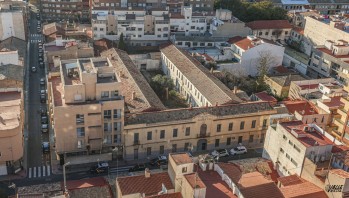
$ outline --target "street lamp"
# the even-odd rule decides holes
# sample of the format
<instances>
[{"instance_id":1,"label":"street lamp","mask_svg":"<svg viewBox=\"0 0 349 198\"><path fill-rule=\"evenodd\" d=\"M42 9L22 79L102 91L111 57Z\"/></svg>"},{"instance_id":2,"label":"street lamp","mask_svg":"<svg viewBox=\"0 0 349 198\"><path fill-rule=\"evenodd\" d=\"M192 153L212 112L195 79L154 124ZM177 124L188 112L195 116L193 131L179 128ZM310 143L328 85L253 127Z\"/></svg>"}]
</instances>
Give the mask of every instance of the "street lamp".
<instances>
[{"instance_id":1,"label":"street lamp","mask_svg":"<svg viewBox=\"0 0 349 198\"><path fill-rule=\"evenodd\" d=\"M70 162L68 162L63 165L63 170L64 184L64 194L68 193L66 183L66 169L65 169L68 164L69 166Z\"/></svg>"}]
</instances>

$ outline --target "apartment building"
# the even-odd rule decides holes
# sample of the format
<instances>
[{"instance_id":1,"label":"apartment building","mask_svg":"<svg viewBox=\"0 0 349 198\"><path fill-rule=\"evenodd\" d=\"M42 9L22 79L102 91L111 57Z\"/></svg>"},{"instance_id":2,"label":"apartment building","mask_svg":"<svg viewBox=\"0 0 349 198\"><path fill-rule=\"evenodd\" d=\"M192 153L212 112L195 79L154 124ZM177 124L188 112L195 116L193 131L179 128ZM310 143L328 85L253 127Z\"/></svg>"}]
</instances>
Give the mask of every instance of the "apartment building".
<instances>
[{"instance_id":1,"label":"apartment building","mask_svg":"<svg viewBox=\"0 0 349 198\"><path fill-rule=\"evenodd\" d=\"M60 159L64 158L66 160L73 155L84 155L98 153L102 153L99 160L111 160L111 148L122 144L122 138L121 134L123 125L124 113L124 99L122 95L121 81L120 77L115 74L114 67L108 58L83 58L81 59L62 60L60 63L60 69L59 73L51 73L48 78L48 93L49 109L54 136L56 153Z\"/></svg>"},{"instance_id":2,"label":"apartment building","mask_svg":"<svg viewBox=\"0 0 349 198\"><path fill-rule=\"evenodd\" d=\"M250 35L253 35L261 38L275 41L278 40L283 41L289 38L292 27L290 23L286 20L262 20L258 21L254 21L247 23L246 22L246 26L250 28Z\"/></svg>"},{"instance_id":3,"label":"apartment building","mask_svg":"<svg viewBox=\"0 0 349 198\"><path fill-rule=\"evenodd\" d=\"M227 41L230 45L230 52L235 62L229 69L232 71L236 71L241 72L246 75L250 75L254 76L258 73L257 67L261 58L265 58L268 59L266 66L270 69L274 67L282 65L282 62L285 48L283 46L279 45L274 42L264 39L258 38L254 36L250 36L244 37L238 36L231 38Z\"/></svg>"},{"instance_id":4,"label":"apartment building","mask_svg":"<svg viewBox=\"0 0 349 198\"><path fill-rule=\"evenodd\" d=\"M23 67L16 65L1 65L0 68L0 137L0 175L4 175L13 174L21 170L23 158L23 130L24 116L22 86L23 88Z\"/></svg>"},{"instance_id":5,"label":"apartment building","mask_svg":"<svg viewBox=\"0 0 349 198\"><path fill-rule=\"evenodd\" d=\"M334 14L345 13L349 13L349 2L340 0L332 0L334 1L328 0L308 0L310 8L310 9L319 11L320 13L325 15Z\"/></svg>"},{"instance_id":6,"label":"apartment building","mask_svg":"<svg viewBox=\"0 0 349 198\"><path fill-rule=\"evenodd\" d=\"M22 40L26 40L27 37L26 32L27 32L26 13L24 6L8 5L6 5L0 4L1 9L0 12L0 41L2 41L11 37L15 37Z\"/></svg>"},{"instance_id":7,"label":"apartment building","mask_svg":"<svg viewBox=\"0 0 349 198\"><path fill-rule=\"evenodd\" d=\"M349 105L349 101L348 96L343 96L340 100L340 102L344 104L339 109L338 107L337 112L340 116L335 119L334 119L333 123L336 127L333 128L331 132L334 137L338 140L342 142L347 145L349 145L349 133L348 126L347 126L349 115L348 117Z\"/></svg>"},{"instance_id":8,"label":"apartment building","mask_svg":"<svg viewBox=\"0 0 349 198\"><path fill-rule=\"evenodd\" d=\"M186 98L187 102L193 107L200 106L209 106L241 102L241 99L238 98L235 93L228 88L211 73L198 61L183 50L178 48L172 44L163 46L160 50L161 52L161 57L162 71L173 80L176 89L182 96Z\"/></svg>"},{"instance_id":9,"label":"apartment building","mask_svg":"<svg viewBox=\"0 0 349 198\"><path fill-rule=\"evenodd\" d=\"M306 16L305 19L304 33L304 37L308 38L312 44L313 45L324 45L327 40L335 41L340 40L349 41L349 35L348 30L346 27L346 22L342 21L338 19L327 19L321 16Z\"/></svg>"},{"instance_id":10,"label":"apartment building","mask_svg":"<svg viewBox=\"0 0 349 198\"><path fill-rule=\"evenodd\" d=\"M330 159L333 146L341 143L334 141L334 138L315 124L305 124L301 121L291 121L289 122L283 122L269 127L266 136L263 153L263 158L270 159L280 174L286 176L296 174L300 177L303 170L302 166L304 165L306 157L315 162L322 162Z\"/></svg>"},{"instance_id":11,"label":"apartment building","mask_svg":"<svg viewBox=\"0 0 349 198\"><path fill-rule=\"evenodd\" d=\"M143 9L132 10L126 9L119 9L111 11L107 10L103 11L95 8L92 12L92 20L93 38L96 39L106 38L112 40L119 40L121 33L124 37L124 40L132 45L139 46L149 46L157 44L168 40L170 34L169 25L170 21L169 19L168 10L163 9L155 10L148 12Z\"/></svg>"},{"instance_id":12,"label":"apartment building","mask_svg":"<svg viewBox=\"0 0 349 198\"><path fill-rule=\"evenodd\" d=\"M171 152L194 151L203 151L224 148L230 148L241 144L249 148L259 147L263 144L270 114L276 113L269 104L268 102L255 102L253 103L248 103L229 105L179 109L167 110L155 112L137 113L129 115L125 122L124 130L125 140L125 151L124 156L126 160L142 159L167 154Z\"/></svg>"},{"instance_id":13,"label":"apartment building","mask_svg":"<svg viewBox=\"0 0 349 198\"><path fill-rule=\"evenodd\" d=\"M306 11L309 6L309 4L308 0L301 0L297 1L287 0L274 0L272 1L275 6L280 7L288 11L295 12L299 12Z\"/></svg>"},{"instance_id":14,"label":"apartment building","mask_svg":"<svg viewBox=\"0 0 349 198\"><path fill-rule=\"evenodd\" d=\"M207 16L209 15L204 12L198 13L194 13L193 11L193 7L191 6L182 6L181 8L181 12L179 13L171 13L170 16L170 28L171 34L190 36L198 36L202 35L206 32L207 28Z\"/></svg>"},{"instance_id":15,"label":"apartment building","mask_svg":"<svg viewBox=\"0 0 349 198\"><path fill-rule=\"evenodd\" d=\"M271 75L266 75L264 78L265 83L268 85L273 95L282 98L287 98L289 94L290 85L292 81L296 81L305 80L305 78L300 75L296 74L276 74Z\"/></svg>"},{"instance_id":16,"label":"apartment building","mask_svg":"<svg viewBox=\"0 0 349 198\"><path fill-rule=\"evenodd\" d=\"M349 56L349 46L347 41L341 40L336 41L336 42L328 40L324 45L313 48L313 52L311 57L310 64L308 67L308 74L313 77L331 77L337 80L347 88L348 82L348 70L349 62L348 64Z\"/></svg>"},{"instance_id":17,"label":"apartment building","mask_svg":"<svg viewBox=\"0 0 349 198\"><path fill-rule=\"evenodd\" d=\"M65 20L65 21L70 20L81 22L89 22L90 20L90 1L88 0L75 0L69 1L59 0L55 1L51 0L43 0L40 4L40 9L42 16L42 18L52 22L52 21L56 21Z\"/></svg>"},{"instance_id":18,"label":"apartment building","mask_svg":"<svg viewBox=\"0 0 349 198\"><path fill-rule=\"evenodd\" d=\"M228 38L236 36L240 36L244 37L248 35L250 31L250 29L244 25L246 24L235 17L233 16L232 15L232 11L225 9L218 9L217 8L215 17L211 20L209 31L209 32L212 36L213 37L224 37Z\"/></svg>"}]
</instances>

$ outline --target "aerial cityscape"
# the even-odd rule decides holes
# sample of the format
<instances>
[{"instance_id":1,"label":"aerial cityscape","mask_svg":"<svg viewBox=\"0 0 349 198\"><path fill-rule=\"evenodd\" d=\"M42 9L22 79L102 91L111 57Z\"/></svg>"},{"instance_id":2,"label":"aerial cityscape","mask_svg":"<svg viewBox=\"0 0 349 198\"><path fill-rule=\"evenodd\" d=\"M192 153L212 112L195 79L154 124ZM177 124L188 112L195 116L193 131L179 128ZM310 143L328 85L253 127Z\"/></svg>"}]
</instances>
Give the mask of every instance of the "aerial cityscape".
<instances>
[{"instance_id":1,"label":"aerial cityscape","mask_svg":"<svg viewBox=\"0 0 349 198\"><path fill-rule=\"evenodd\" d=\"M32 0L26 1L0 0L0 198L345 198L349 195L349 0Z\"/></svg>"}]
</instances>

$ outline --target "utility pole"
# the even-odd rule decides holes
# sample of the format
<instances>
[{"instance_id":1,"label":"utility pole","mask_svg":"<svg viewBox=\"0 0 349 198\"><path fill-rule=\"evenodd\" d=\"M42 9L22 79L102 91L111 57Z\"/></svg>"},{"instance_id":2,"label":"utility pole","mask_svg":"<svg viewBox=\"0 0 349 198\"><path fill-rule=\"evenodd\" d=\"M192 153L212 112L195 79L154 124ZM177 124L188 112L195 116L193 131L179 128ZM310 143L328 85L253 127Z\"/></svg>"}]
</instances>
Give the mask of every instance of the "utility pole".
<instances>
[{"instance_id":1,"label":"utility pole","mask_svg":"<svg viewBox=\"0 0 349 198\"><path fill-rule=\"evenodd\" d=\"M64 184L64 194L67 194L68 192L66 184L66 166L67 166L71 163L69 162L65 163L63 166L63 170Z\"/></svg>"}]
</instances>

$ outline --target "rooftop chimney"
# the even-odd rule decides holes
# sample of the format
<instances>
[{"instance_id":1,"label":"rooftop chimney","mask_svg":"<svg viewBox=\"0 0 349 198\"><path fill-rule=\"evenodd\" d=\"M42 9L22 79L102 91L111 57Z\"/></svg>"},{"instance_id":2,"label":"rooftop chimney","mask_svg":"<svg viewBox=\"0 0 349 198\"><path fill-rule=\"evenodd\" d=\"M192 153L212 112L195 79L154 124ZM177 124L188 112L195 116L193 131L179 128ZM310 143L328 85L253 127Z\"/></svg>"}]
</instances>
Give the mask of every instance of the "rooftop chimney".
<instances>
[{"instance_id":1,"label":"rooftop chimney","mask_svg":"<svg viewBox=\"0 0 349 198\"><path fill-rule=\"evenodd\" d=\"M132 100L135 100L136 98L136 94L134 90L132 93Z\"/></svg>"},{"instance_id":2,"label":"rooftop chimney","mask_svg":"<svg viewBox=\"0 0 349 198\"><path fill-rule=\"evenodd\" d=\"M234 86L233 93L236 94L238 89L237 90L237 86Z\"/></svg>"},{"instance_id":3,"label":"rooftop chimney","mask_svg":"<svg viewBox=\"0 0 349 198\"><path fill-rule=\"evenodd\" d=\"M146 178L150 178L150 176L151 174L149 169L147 167L145 170L145 176Z\"/></svg>"}]
</instances>

